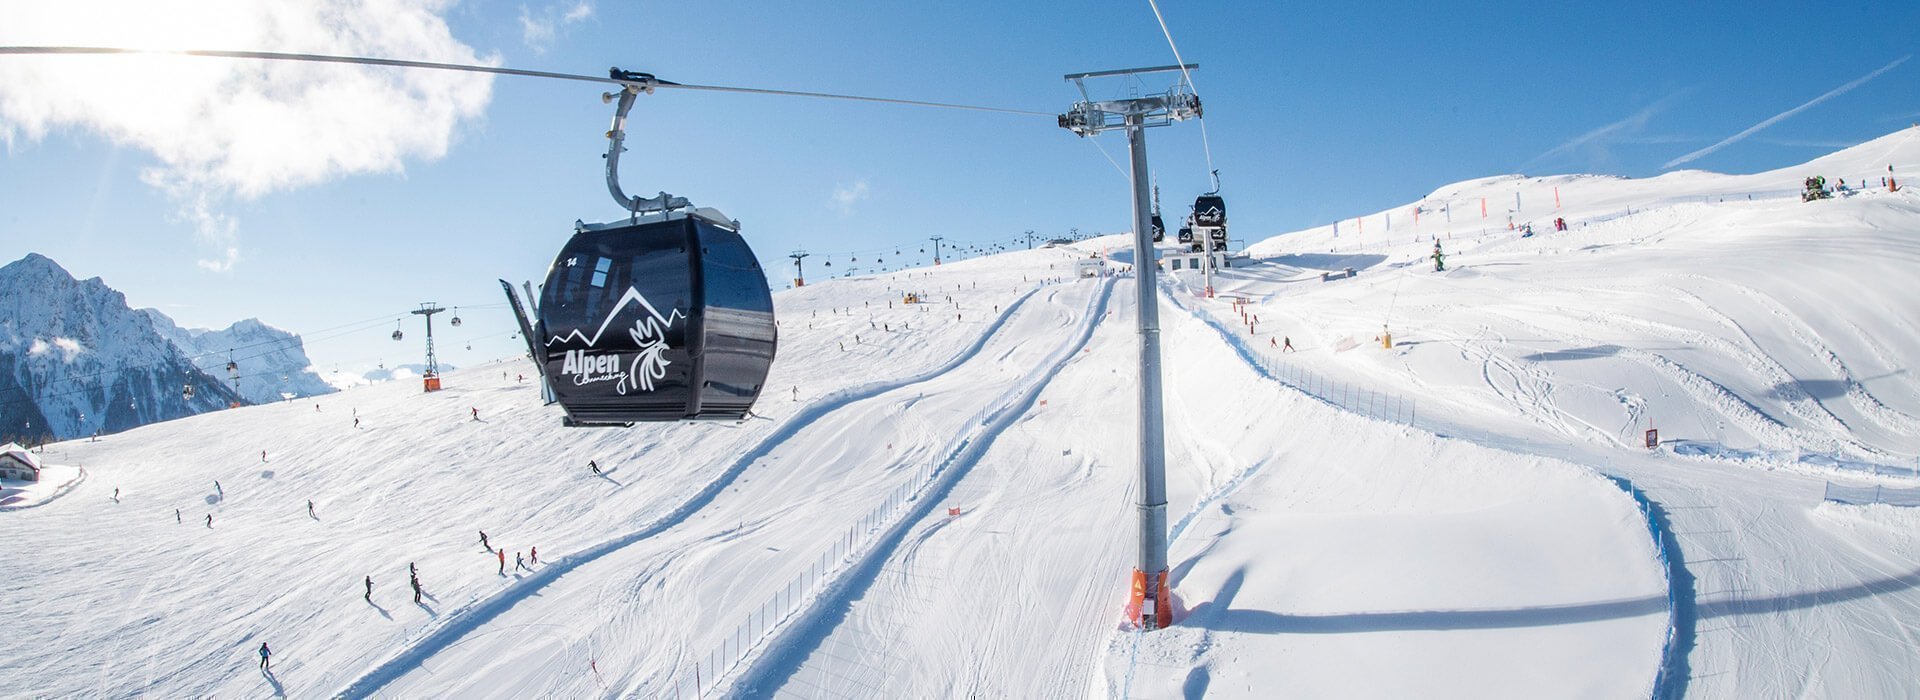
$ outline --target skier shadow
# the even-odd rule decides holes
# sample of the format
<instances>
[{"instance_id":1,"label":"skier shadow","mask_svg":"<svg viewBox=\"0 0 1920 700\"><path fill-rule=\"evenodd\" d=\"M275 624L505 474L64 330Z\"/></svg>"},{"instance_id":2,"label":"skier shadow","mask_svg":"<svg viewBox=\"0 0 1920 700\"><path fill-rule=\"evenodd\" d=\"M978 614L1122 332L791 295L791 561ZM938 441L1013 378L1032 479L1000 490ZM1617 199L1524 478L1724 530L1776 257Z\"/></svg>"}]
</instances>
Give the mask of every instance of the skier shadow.
<instances>
[{"instance_id":1,"label":"skier shadow","mask_svg":"<svg viewBox=\"0 0 1920 700\"><path fill-rule=\"evenodd\" d=\"M424 602L416 601L416 605L434 618L438 618L438 612L433 608ZM422 597L435 603L439 602L436 597L428 593L423 592Z\"/></svg>"},{"instance_id":2,"label":"skier shadow","mask_svg":"<svg viewBox=\"0 0 1920 700\"><path fill-rule=\"evenodd\" d=\"M261 674L273 688L273 697L286 697L286 692L284 686L271 669L262 668Z\"/></svg>"},{"instance_id":3,"label":"skier shadow","mask_svg":"<svg viewBox=\"0 0 1920 700\"><path fill-rule=\"evenodd\" d=\"M374 603L370 600L366 600L367 604L388 620L392 620L392 616L388 610L376 603Z\"/></svg>"},{"instance_id":4,"label":"skier shadow","mask_svg":"<svg viewBox=\"0 0 1920 700\"><path fill-rule=\"evenodd\" d=\"M221 495L209 494L205 498L205 503L208 505L215 505L219 503L224 499Z\"/></svg>"},{"instance_id":5,"label":"skier shadow","mask_svg":"<svg viewBox=\"0 0 1920 700\"><path fill-rule=\"evenodd\" d=\"M614 470L610 469L608 470L604 470L596 475L600 478L605 480L613 484L617 487L625 487L625 483L612 478L609 474Z\"/></svg>"}]
</instances>

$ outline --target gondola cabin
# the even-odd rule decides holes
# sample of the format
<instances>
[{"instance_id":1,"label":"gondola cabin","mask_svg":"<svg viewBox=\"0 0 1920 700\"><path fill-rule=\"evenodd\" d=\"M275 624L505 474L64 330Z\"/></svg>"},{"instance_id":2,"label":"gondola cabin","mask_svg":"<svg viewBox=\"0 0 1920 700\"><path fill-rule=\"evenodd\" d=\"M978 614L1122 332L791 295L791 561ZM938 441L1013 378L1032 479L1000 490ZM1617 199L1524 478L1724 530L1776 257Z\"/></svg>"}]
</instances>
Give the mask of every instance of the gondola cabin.
<instances>
[{"instance_id":1,"label":"gondola cabin","mask_svg":"<svg viewBox=\"0 0 1920 700\"><path fill-rule=\"evenodd\" d=\"M1159 243L1163 241L1165 236L1165 229L1163 220L1160 214L1156 212L1151 215L1151 240L1155 243Z\"/></svg>"},{"instance_id":2,"label":"gondola cabin","mask_svg":"<svg viewBox=\"0 0 1920 700\"><path fill-rule=\"evenodd\" d=\"M528 337L531 352L569 426L599 426L690 419L738 419L747 415L763 388L778 344L771 297L763 269L733 223L713 209L643 214L633 220L607 224L576 224L576 231L549 269Z\"/></svg>"},{"instance_id":3,"label":"gondola cabin","mask_svg":"<svg viewBox=\"0 0 1920 700\"><path fill-rule=\"evenodd\" d=\"M1197 228L1225 228L1227 224L1224 199L1217 195L1201 195L1195 199L1193 218L1193 225Z\"/></svg>"}]
</instances>

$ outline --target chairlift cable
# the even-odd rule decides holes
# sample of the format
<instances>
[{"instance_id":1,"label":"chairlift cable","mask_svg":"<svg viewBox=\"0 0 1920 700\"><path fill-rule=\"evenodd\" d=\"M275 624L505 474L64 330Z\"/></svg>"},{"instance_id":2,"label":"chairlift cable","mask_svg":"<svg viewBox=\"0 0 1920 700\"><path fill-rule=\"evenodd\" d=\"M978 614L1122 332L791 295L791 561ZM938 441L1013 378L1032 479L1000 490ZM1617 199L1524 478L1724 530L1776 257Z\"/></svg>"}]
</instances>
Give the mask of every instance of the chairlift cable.
<instances>
[{"instance_id":1,"label":"chairlift cable","mask_svg":"<svg viewBox=\"0 0 1920 700\"><path fill-rule=\"evenodd\" d=\"M1132 177L1125 168L1119 166L1117 162L1105 148L1098 143L1098 134L1084 140L1094 145L1120 175L1124 179L1130 182Z\"/></svg>"},{"instance_id":2,"label":"chairlift cable","mask_svg":"<svg viewBox=\"0 0 1920 700\"><path fill-rule=\"evenodd\" d=\"M650 91L656 88L845 100L1047 117L1057 117L1054 113L998 107L807 91L678 83L655 78L631 79L492 66L370 57L260 51L144 49L115 47L48 46L0 46L0 55L163 55L348 64L467 72L612 84Z\"/></svg>"},{"instance_id":3,"label":"chairlift cable","mask_svg":"<svg viewBox=\"0 0 1920 700\"><path fill-rule=\"evenodd\" d=\"M1197 87L1193 82L1185 63L1157 5L1156 0L1148 0L1149 5L1166 39L1190 91L1197 93ZM1213 165L1211 157L1209 140L1204 120L1204 114L1198 118L1203 144L1203 148L1209 172L1217 178L1217 172Z\"/></svg>"},{"instance_id":4,"label":"chairlift cable","mask_svg":"<svg viewBox=\"0 0 1920 700\"><path fill-rule=\"evenodd\" d=\"M385 322L395 317L390 313L379 316L316 330L295 333L290 337L265 340L239 345L229 349L229 353L265 347L261 352L240 355L237 359L252 359L277 353L298 342L304 349L316 344L383 327ZM165 361L118 365L94 371L67 374L51 380L41 386L48 387L63 383L74 383L131 370L147 369L164 365ZM200 359L221 355L219 350L195 354L182 353L181 357L198 369L197 363ZM461 305L470 308L504 308L504 303ZM48 393L44 396L61 396L73 392ZM0 401L0 405L9 405L11 401ZM98 388L90 384L83 389ZM212 372L218 369L199 371Z\"/></svg>"},{"instance_id":5,"label":"chairlift cable","mask_svg":"<svg viewBox=\"0 0 1920 700\"><path fill-rule=\"evenodd\" d=\"M10 399L0 399L0 407L32 403L45 398L52 398L99 390L100 386L94 383L56 391L50 391L35 395L24 395L20 398ZM165 362L152 362L118 366L110 370L82 375L72 375L61 377L42 386L49 387L62 383L72 383L79 379L108 373L149 368L161 366ZM230 361L248 360L273 354L278 350L268 350L259 353L232 357ZM505 332L473 337L484 341L500 338L508 338L518 331ZM220 382L214 375L220 369L204 370L195 366L194 369ZM364 357L335 362L355 363L378 357ZM347 334L342 333L319 339L328 340ZM210 355L218 353L206 353Z\"/></svg>"}]
</instances>

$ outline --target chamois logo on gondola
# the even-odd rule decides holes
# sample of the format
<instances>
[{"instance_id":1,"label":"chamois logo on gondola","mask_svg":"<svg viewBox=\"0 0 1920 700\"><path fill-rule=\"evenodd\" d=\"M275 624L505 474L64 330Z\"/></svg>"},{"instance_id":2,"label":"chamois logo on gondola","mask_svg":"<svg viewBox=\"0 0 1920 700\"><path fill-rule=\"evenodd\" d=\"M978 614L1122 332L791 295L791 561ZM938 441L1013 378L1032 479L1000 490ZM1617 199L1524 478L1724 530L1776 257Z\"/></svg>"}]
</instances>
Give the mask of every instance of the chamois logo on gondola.
<instances>
[{"instance_id":1,"label":"chamois logo on gondola","mask_svg":"<svg viewBox=\"0 0 1920 700\"><path fill-rule=\"evenodd\" d=\"M670 349L665 336L675 322L686 318L677 308L663 315L636 288L630 287L605 317L593 336L587 337L578 329L549 339L546 345L576 341L585 342L586 348L568 350L564 356L561 374L571 376L576 387L603 381L616 381L615 391L623 396L631 390L652 391L657 380L665 377L669 362L664 355ZM647 313L626 331L637 350L631 361L623 364L620 352L589 356L588 351L597 346L602 336L621 311L631 302L640 305Z\"/></svg>"}]
</instances>

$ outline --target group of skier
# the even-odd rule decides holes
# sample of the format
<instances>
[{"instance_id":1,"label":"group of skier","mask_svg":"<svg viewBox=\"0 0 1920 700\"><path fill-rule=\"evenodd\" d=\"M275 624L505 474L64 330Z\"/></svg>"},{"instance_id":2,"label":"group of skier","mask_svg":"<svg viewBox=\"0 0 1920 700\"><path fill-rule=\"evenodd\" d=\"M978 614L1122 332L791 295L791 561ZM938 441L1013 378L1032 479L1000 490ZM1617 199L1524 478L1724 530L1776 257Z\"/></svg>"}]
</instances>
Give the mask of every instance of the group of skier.
<instances>
[{"instance_id":1,"label":"group of skier","mask_svg":"<svg viewBox=\"0 0 1920 700\"><path fill-rule=\"evenodd\" d=\"M496 548L491 545L488 535L482 530L478 532L480 541L484 549L497 555L499 566L499 573L505 576L505 547ZM533 564L538 564L537 547L532 547L529 552L530 556L525 558L520 552L515 552L516 566L516 571L523 570L532 570L529 561ZM590 469L599 474L597 466L590 460Z\"/></svg>"}]
</instances>

